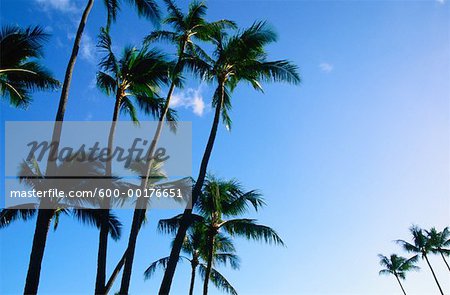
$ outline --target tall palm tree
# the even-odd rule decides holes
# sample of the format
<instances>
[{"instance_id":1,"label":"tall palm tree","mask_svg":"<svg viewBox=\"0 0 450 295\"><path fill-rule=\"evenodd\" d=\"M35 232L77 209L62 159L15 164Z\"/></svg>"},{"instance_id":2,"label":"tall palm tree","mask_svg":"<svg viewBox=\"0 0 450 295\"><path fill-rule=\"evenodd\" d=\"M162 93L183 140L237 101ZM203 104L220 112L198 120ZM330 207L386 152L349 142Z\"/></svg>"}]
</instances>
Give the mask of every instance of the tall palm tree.
<instances>
[{"instance_id":1,"label":"tall palm tree","mask_svg":"<svg viewBox=\"0 0 450 295\"><path fill-rule=\"evenodd\" d=\"M428 240L431 245L431 247L430 251L435 254L440 254L449 271L450 271L450 267L448 263L445 258L445 256L450 256L450 232L449 227L445 227L442 232L437 231L434 227L429 230L425 230Z\"/></svg>"},{"instance_id":2,"label":"tall palm tree","mask_svg":"<svg viewBox=\"0 0 450 295\"><path fill-rule=\"evenodd\" d=\"M169 81L167 75L170 64L166 62L165 57L157 51L149 50L146 45L140 49L132 47L125 47L121 59L117 58L112 49L112 42L107 30L102 28L100 36L99 47L105 52L105 56L99 64L100 70L97 75L97 86L108 95L113 94L115 97L115 104L108 139L108 156L110 156L113 146L116 127L120 111L127 113L135 123L138 123L137 112L133 100L137 102L138 107L146 113L156 116L162 107L162 100L158 97L158 93L161 86ZM100 211L105 217L100 230L95 294L104 294L106 282L106 263L108 232L108 224L109 206L106 202L111 201L105 198L104 203ZM112 176L112 161L106 161L106 176ZM167 117L174 122L174 112L170 110Z\"/></svg>"},{"instance_id":3,"label":"tall palm tree","mask_svg":"<svg viewBox=\"0 0 450 295\"><path fill-rule=\"evenodd\" d=\"M389 258L380 254L378 256L380 260L380 265L384 267L383 269L379 271L379 275L388 275L390 274L394 275L398 282L404 295L406 295L406 293L400 280L400 279L405 280L406 276L406 272L413 270L417 270L420 268L415 265L418 259L418 255L413 256L413 257L408 259L403 257L392 254Z\"/></svg>"},{"instance_id":4,"label":"tall palm tree","mask_svg":"<svg viewBox=\"0 0 450 295\"><path fill-rule=\"evenodd\" d=\"M284 245L282 240L274 230L267 226L258 224L255 219L239 218L232 218L241 216L247 212L250 206L257 210L265 204L261 196L257 191L253 190L245 192L237 181L233 180L221 180L210 175L205 182L202 192L195 206L200 214L192 214L196 224L198 223L204 226L206 231L206 256L207 266L205 270L205 277L203 291L204 295L208 294L208 285L212 267L214 253L215 240L218 234L225 233L231 236L241 236L247 239L257 240L280 245ZM170 219L160 221L159 225L161 229L174 232L182 218L181 214Z\"/></svg>"},{"instance_id":5,"label":"tall palm tree","mask_svg":"<svg viewBox=\"0 0 450 295\"><path fill-rule=\"evenodd\" d=\"M287 82L293 84L300 84L300 78L296 66L285 60L267 61L266 56L265 46L276 41L276 34L269 28L265 22L257 22L250 27L229 38L222 29L216 29L211 36L211 41L215 44L214 59L208 57L205 52L197 49L192 55L192 63L186 62L190 67L217 84L213 100L213 105L215 109L214 117L210 133L201 164L200 169L192 195L192 205L196 202L201 192L205 178L208 164L212 151L221 115L225 123L229 127L231 123L228 113L231 108L231 91L242 81L248 82L257 90L262 91L260 81ZM184 212L170 256L169 260L159 292L161 295L170 293L170 288L184 237L189 226L192 221L192 209L187 208Z\"/></svg>"},{"instance_id":6,"label":"tall palm tree","mask_svg":"<svg viewBox=\"0 0 450 295\"><path fill-rule=\"evenodd\" d=\"M152 162L153 156L163 128L163 123L166 119L167 113L169 109L171 99L175 88L181 86L185 55L186 48L192 50L196 49L200 50L194 41L196 40L203 40L209 38L211 33L214 29L228 27L233 27L234 23L224 20L211 23L206 22L204 18L206 13L206 4L195 1L189 5L188 12L185 14L176 6L172 0L165 0L167 7L168 15L164 22L172 26L174 31L155 31L145 38L145 42L152 42L158 40L164 40L169 41L175 45L177 49L177 61L170 74L171 81L165 101L163 109L160 115L159 122L147 153L148 157L146 178L142 180L141 187L147 187L147 180ZM141 224L146 211L141 204L136 204L127 248L124 268L120 290L120 294L128 294L136 243Z\"/></svg>"},{"instance_id":7,"label":"tall palm tree","mask_svg":"<svg viewBox=\"0 0 450 295\"><path fill-rule=\"evenodd\" d=\"M419 255L426 261L430 269L441 294L444 295L443 291L441 287L434 271L429 261L428 256L432 249L432 245L429 240L424 233L422 229L417 226L412 226L410 229L413 239L413 243L410 243L403 240L397 240L396 242L403 246L405 251Z\"/></svg>"},{"instance_id":8,"label":"tall palm tree","mask_svg":"<svg viewBox=\"0 0 450 295\"><path fill-rule=\"evenodd\" d=\"M64 116L69 94L70 85L72 78L73 72L78 54L82 37L87 21L89 15L94 4L94 0L88 0L84 9L78 26L73 45L72 50L66 69L54 125L52 135L52 144L49 154L49 158L46 169L46 175L54 175L56 169L56 162L49 160L57 154L62 131L62 126L61 122L64 121ZM48 226L55 212L50 209L39 209L37 216L34 236L24 291L27 294L36 294L38 290L40 272L48 231ZM159 18L159 12L156 4L154 0L127 0L137 8L139 15L154 19ZM113 9L118 7L119 0L106 0L108 11L108 19L111 19L110 15L116 15L117 10ZM117 5L110 6L111 3L117 3Z\"/></svg>"},{"instance_id":9,"label":"tall palm tree","mask_svg":"<svg viewBox=\"0 0 450 295\"><path fill-rule=\"evenodd\" d=\"M29 27L25 29L15 26L4 26L0 31L0 97L9 98L9 103L15 107L27 107L31 101L31 96L30 91L37 90L55 89L59 86L59 82L53 78L50 72L40 64L40 60L43 56L43 42L48 39L48 34L44 33L42 28L38 27Z\"/></svg>"},{"instance_id":10,"label":"tall palm tree","mask_svg":"<svg viewBox=\"0 0 450 295\"><path fill-rule=\"evenodd\" d=\"M191 275L189 291L189 295L193 294L197 269L204 279L207 266L203 261L206 261L207 257L206 233L205 228L202 224L197 224L191 227L183 243L182 251L188 256L180 255L180 261L185 260L189 262L191 266ZM230 239L220 234L216 237L214 247L215 251L213 255L213 260L215 264L229 264L234 269L239 269L239 260L238 256L234 254L235 250L234 246ZM211 270L210 278L216 287L230 294L237 294L236 290L220 272L213 268ZM145 279L150 279L158 267L159 268L165 268L169 257L164 257L154 262L148 267L144 273ZM163 219L161 222L164 223Z\"/></svg>"}]
</instances>

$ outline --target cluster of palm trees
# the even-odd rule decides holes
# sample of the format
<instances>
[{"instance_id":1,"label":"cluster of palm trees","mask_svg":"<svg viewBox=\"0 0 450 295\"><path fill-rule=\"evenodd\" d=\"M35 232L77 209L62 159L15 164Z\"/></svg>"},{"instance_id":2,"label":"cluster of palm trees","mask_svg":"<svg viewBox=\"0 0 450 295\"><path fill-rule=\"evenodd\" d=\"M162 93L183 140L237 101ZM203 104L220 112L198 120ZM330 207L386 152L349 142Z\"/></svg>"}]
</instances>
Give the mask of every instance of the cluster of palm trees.
<instances>
[{"instance_id":1,"label":"cluster of palm trees","mask_svg":"<svg viewBox=\"0 0 450 295\"><path fill-rule=\"evenodd\" d=\"M262 82L286 82L292 84L300 84L300 77L296 66L286 60L271 61L267 59L266 46L278 39L267 23L260 21L244 29L238 29L236 23L230 20L206 21L207 6L201 2L192 2L185 14L172 0L164 0L167 15L163 18L158 3L152 0L131 0L127 1L136 8L139 16L145 17L155 24L162 23L163 28L151 32L140 46L126 46L119 57L114 53L110 32L121 6L120 0L103 1L108 11L105 27L101 28L98 39L98 48L102 55L97 76L97 86L107 94L115 97L111 125L108 137L108 151L112 151L116 125L121 112L129 115L133 121L138 122L138 110L157 119L159 124L150 139L151 144L147 152L147 160L142 165L141 189L155 184L149 180L155 169L154 156L162 130L166 124L172 129L176 129L176 113L170 106L174 90L182 87L187 74L211 84L215 89L212 101L214 115L208 140L192 190L192 208L188 207L183 213L171 219L160 221L160 229L175 236L169 256L152 264L146 272L148 278L158 265L164 266L165 272L158 294L169 294L172 281L179 258L191 261L192 268L191 293L195 280L195 273L198 268L204 279L203 294L207 294L209 280L225 291L236 293L234 289L214 266L222 263L237 268L239 264L231 238L237 235L276 244L284 244L276 232L252 219L238 218L251 206L258 210L264 203L256 191L244 192L237 181L224 181L207 175L208 164L212 153L220 120L230 129L232 121L230 115L232 93L240 82L248 82L255 90L262 91ZM95 294L105 294L109 292L114 281L123 269L119 293L128 295L137 239L146 214L147 202L140 198L134 210L127 246L121 259L108 279L106 274L108 237L120 239L122 225L107 204L102 204L98 210L78 208L57 204L52 207L43 200L34 208L5 208L0 213L0 228L18 219L27 220L37 215L32 247L24 290L24 294L37 294L42 264L50 223L54 219L56 225L60 214L71 214L78 219L99 228L99 241L95 290ZM48 37L39 27L24 29L16 27L4 27L0 33L0 94L15 107L26 107L31 101L31 91L38 89L58 89L59 83L40 63L42 56L42 43ZM32 176L22 178L28 185L35 186L44 185L39 179L60 173L73 163L57 163L49 159L58 152L72 76L85 26L95 0L87 0L78 28L62 85L52 136L52 145L44 172L33 162L23 164L24 175ZM171 60L168 55L155 48L155 43L163 40L172 43L176 51L176 60ZM106 162L104 169L96 172L108 176L113 175L111 163ZM205 44L214 49L208 51L203 49ZM191 257L180 256L181 250Z\"/></svg>"},{"instance_id":2,"label":"cluster of palm trees","mask_svg":"<svg viewBox=\"0 0 450 295\"><path fill-rule=\"evenodd\" d=\"M415 254L413 257L407 258L393 254L389 257L379 254L380 264L384 268L378 273L381 275L393 275L398 282L404 295L407 295L401 281L406 279L406 272L420 269L416 264L419 258L425 260L433 276L441 295L444 295L444 293L433 268L428 258L430 253L433 254L440 255L444 262L450 273L450 267L446 259L446 256L450 256L450 228L446 227L441 231L439 231L434 227L429 230L422 229L417 226L412 226L410 230L412 237L412 243L402 240L395 240L406 252Z\"/></svg>"}]
</instances>

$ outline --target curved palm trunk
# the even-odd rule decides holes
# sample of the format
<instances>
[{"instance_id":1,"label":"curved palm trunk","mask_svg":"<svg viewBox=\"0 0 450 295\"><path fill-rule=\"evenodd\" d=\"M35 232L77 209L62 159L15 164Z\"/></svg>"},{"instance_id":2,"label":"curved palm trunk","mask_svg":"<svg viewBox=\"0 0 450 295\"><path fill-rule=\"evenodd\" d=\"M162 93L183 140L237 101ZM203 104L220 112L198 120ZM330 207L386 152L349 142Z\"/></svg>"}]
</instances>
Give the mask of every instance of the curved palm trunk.
<instances>
[{"instance_id":1,"label":"curved palm trunk","mask_svg":"<svg viewBox=\"0 0 450 295\"><path fill-rule=\"evenodd\" d=\"M83 13L78 27L73 46L72 51L66 70L63 84L57 112L52 137L52 143L54 143L51 150L50 155L53 157L55 157L57 153L62 130L62 125L61 123L64 119L65 111L68 99L70 85L77 56L79 51L80 45L81 40L86 23L90 12L94 3L94 0L88 0L88 2ZM56 161L50 161L47 165L47 171L56 167Z\"/></svg>"},{"instance_id":2,"label":"curved palm trunk","mask_svg":"<svg viewBox=\"0 0 450 295\"><path fill-rule=\"evenodd\" d=\"M203 295L207 295L208 293L208 286L211 273L212 264L214 249L214 235L211 231L208 243L208 249L207 266L205 272L205 276L203 290Z\"/></svg>"},{"instance_id":3,"label":"curved palm trunk","mask_svg":"<svg viewBox=\"0 0 450 295\"><path fill-rule=\"evenodd\" d=\"M24 294L37 294L40 276L41 267L48 233L50 225L51 220L54 214L54 209L39 209L36 224L29 264L26 280L24 291Z\"/></svg>"},{"instance_id":4,"label":"curved palm trunk","mask_svg":"<svg viewBox=\"0 0 450 295\"><path fill-rule=\"evenodd\" d=\"M398 275L395 274L395 276L401 288L404 295L407 295L404 289L398 276Z\"/></svg>"},{"instance_id":5,"label":"curved palm trunk","mask_svg":"<svg viewBox=\"0 0 450 295\"><path fill-rule=\"evenodd\" d=\"M440 285L433 269L429 261L427 256L425 254L424 257L433 275L435 281L440 291L441 295L445 295L444 294Z\"/></svg>"},{"instance_id":6,"label":"curved palm trunk","mask_svg":"<svg viewBox=\"0 0 450 295\"><path fill-rule=\"evenodd\" d=\"M49 171L54 171L56 167L56 161L52 160L51 159L56 157L62 130L62 125L61 123L64 119L65 110L68 98L69 89L75 63L78 53L82 36L88 17L93 5L94 0L89 0L82 15L77 31L70 58L67 66L61 94L52 135L52 143L46 170L46 175L49 175ZM39 209L30 257L25 286L24 290L24 294L36 294L38 289L41 268L50 222L54 214L54 210L50 209Z\"/></svg>"},{"instance_id":7,"label":"curved palm trunk","mask_svg":"<svg viewBox=\"0 0 450 295\"><path fill-rule=\"evenodd\" d=\"M137 201L133 216L133 220L128 243L121 284L119 294L128 294L134 256L137 239L141 224L146 212L146 204L142 198ZM147 166L146 177L141 180L141 189L146 189L148 185L148 181L153 163L154 153L162 131L167 113L169 109L170 103L175 86L175 82L172 82L169 89L163 111L160 116L158 124L152 141L147 154ZM177 63L175 67L175 72L179 73L182 57L184 50L184 45L183 50L180 55Z\"/></svg>"},{"instance_id":8,"label":"curved palm trunk","mask_svg":"<svg viewBox=\"0 0 450 295\"><path fill-rule=\"evenodd\" d=\"M186 232L192 221L192 208L186 208L180 221L180 225L171 250L170 256L159 291L159 295L164 295L169 294L171 285L176 268L183 242ZM218 128L219 121L224 99L224 82L220 80L218 86L220 93L220 102L217 104L213 121L209 137L202 160L198 177L192 193L192 205L196 203L205 179L208 163L212 152Z\"/></svg>"},{"instance_id":9,"label":"curved palm trunk","mask_svg":"<svg viewBox=\"0 0 450 295\"><path fill-rule=\"evenodd\" d=\"M109 229L108 222L109 210L108 206L105 208L101 208L100 213L102 217L102 221L100 226L99 239L99 243L97 263L97 268L95 288L95 294L105 294L106 274L107 250L108 239ZM110 130L108 138L108 157L111 157L114 139L115 132L120 110L121 102L124 94L122 90L119 89L116 95L116 99L114 109ZM106 176L112 177L112 159L108 159L106 163ZM109 201L109 199L104 199L105 202ZM107 205L109 204L102 204Z\"/></svg>"},{"instance_id":10,"label":"curved palm trunk","mask_svg":"<svg viewBox=\"0 0 450 295\"><path fill-rule=\"evenodd\" d=\"M196 264L193 263L192 265L191 276L189 292L189 295L193 295L194 288L195 282L196 270L196 266L197 268Z\"/></svg>"},{"instance_id":11,"label":"curved palm trunk","mask_svg":"<svg viewBox=\"0 0 450 295\"><path fill-rule=\"evenodd\" d=\"M439 251L441 256L444 261L444 262L446 265L449 271L450 271L450 267L448 263L445 258L445 256L444 256L442 251Z\"/></svg>"},{"instance_id":12,"label":"curved palm trunk","mask_svg":"<svg viewBox=\"0 0 450 295\"><path fill-rule=\"evenodd\" d=\"M126 250L114 269L105 287L105 294L108 294L117 276L122 268L124 264L126 255Z\"/></svg>"}]
</instances>

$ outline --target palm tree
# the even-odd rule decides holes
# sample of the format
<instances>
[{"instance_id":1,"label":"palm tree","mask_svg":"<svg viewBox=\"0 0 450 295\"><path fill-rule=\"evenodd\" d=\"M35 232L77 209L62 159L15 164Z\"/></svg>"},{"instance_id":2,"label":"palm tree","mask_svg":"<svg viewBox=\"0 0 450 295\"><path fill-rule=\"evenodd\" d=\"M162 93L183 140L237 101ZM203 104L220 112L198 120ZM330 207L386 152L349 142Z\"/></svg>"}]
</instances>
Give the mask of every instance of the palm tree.
<instances>
[{"instance_id":1,"label":"palm tree","mask_svg":"<svg viewBox=\"0 0 450 295\"><path fill-rule=\"evenodd\" d=\"M182 251L188 256L180 255L180 261L185 260L189 262L191 266L191 275L189 291L189 295L193 294L197 269L204 278L205 277L207 265L202 261L206 261L207 256L206 237L206 232L204 226L199 223L191 227L183 243ZM235 250L234 246L231 240L221 234L216 237L214 247L215 251L213 255L213 261L217 264L229 264L234 269L239 269L239 260L238 256L234 254ZM234 288L218 270L212 268L210 278L216 287L230 294L238 294ZM165 268L169 257L164 257L154 262L148 267L144 273L145 279L150 279L158 267L159 268ZM160 222L164 223L164 219Z\"/></svg>"},{"instance_id":2,"label":"palm tree","mask_svg":"<svg viewBox=\"0 0 450 295\"><path fill-rule=\"evenodd\" d=\"M163 128L163 123L166 119L168 112L173 91L182 84L182 73L184 69L185 49L195 50L194 49L200 50L198 46L194 43L194 39L198 39L203 40L209 37L211 33L214 29L234 26L233 22L223 20L212 23L207 23L204 19L207 7L204 3L196 2L192 2L189 7L187 14L183 14L181 10L174 4L172 0L165 0L169 14L164 22L172 26L175 31L156 31L152 33L145 38L145 42L152 42L156 40L164 40L172 42L177 47L177 61L170 74L171 81L165 101L163 109L160 115L159 122L147 153L148 157L146 178L142 180L141 187L147 187L147 180L152 162L153 156ZM142 205L137 203L133 218L126 255L120 290L120 294L126 294L128 293L136 244L140 226L145 215L145 210Z\"/></svg>"},{"instance_id":3,"label":"palm tree","mask_svg":"<svg viewBox=\"0 0 450 295\"><path fill-rule=\"evenodd\" d=\"M409 229L413 237L413 243L410 243L403 240L397 240L396 242L400 244L404 249L406 251L410 253L416 253L417 255L421 255L422 259L426 260L427 263L431 271L435 281L440 291L441 295L445 295L444 294L438 280L432 267L428 259L428 255L431 251L432 245L425 235L422 229L417 226L413 226Z\"/></svg>"},{"instance_id":4,"label":"palm tree","mask_svg":"<svg viewBox=\"0 0 450 295\"><path fill-rule=\"evenodd\" d=\"M3 26L0 32L0 95L5 98L9 98L9 103L15 107L27 107L31 101L30 91L37 90L55 89L59 86L59 82L53 78L50 72L40 64L40 60L43 56L43 42L48 39L48 34L43 33L43 29L37 26L24 29L14 26Z\"/></svg>"},{"instance_id":5,"label":"palm tree","mask_svg":"<svg viewBox=\"0 0 450 295\"><path fill-rule=\"evenodd\" d=\"M413 270L419 270L420 268L413 264L418 260L418 255L413 256L413 257L408 259L403 257L392 254L389 258L380 254L378 256L380 259L380 265L384 267L383 269L379 271L379 275L387 275L391 274L395 276L401 288L404 295L406 295L405 291L400 280L400 279L405 280L406 272Z\"/></svg>"},{"instance_id":6,"label":"palm tree","mask_svg":"<svg viewBox=\"0 0 450 295\"><path fill-rule=\"evenodd\" d=\"M445 227L442 232L438 232L434 227L429 230L430 231L425 230L428 240L431 245L431 252L435 254L440 254L449 271L450 271L450 267L448 263L445 258L445 256L449 256L450 254L450 249L447 247L450 247L450 232L449 227Z\"/></svg>"},{"instance_id":7,"label":"palm tree","mask_svg":"<svg viewBox=\"0 0 450 295\"><path fill-rule=\"evenodd\" d=\"M293 84L300 84L300 77L295 66L286 60L272 61L267 61L266 57L265 46L270 43L276 41L276 34L263 22L257 22L247 29L231 37L227 37L223 30L217 29L213 32L211 39L215 46L214 59L210 58L202 51L197 48L192 54L192 63L186 62L190 67L206 77L211 81L215 81L217 85L213 100L213 105L215 109L214 117L209 137L202 160L199 173L192 194L192 205L196 202L201 192L205 178L208 164L212 151L221 115L226 125L230 127L231 121L228 113L231 108L231 91L242 81L248 82L257 90L262 90L260 81L287 82ZM160 295L170 293L170 288L184 237L189 226L192 221L192 209L186 208L183 215L159 292Z\"/></svg>"},{"instance_id":8,"label":"palm tree","mask_svg":"<svg viewBox=\"0 0 450 295\"><path fill-rule=\"evenodd\" d=\"M52 144L49 154L49 158L46 169L46 175L53 175L56 170L56 162L49 160L58 153L59 143L62 131L62 122L64 118L74 67L78 54L82 37L87 21L95 0L88 0L83 12L78 26L73 45L72 50L66 69L54 125L52 135ZM34 234L32 247L24 291L25 294L36 294L38 290L40 271L46 242L48 229L46 230L47 226L54 215L54 211L46 209L39 209ZM159 13L155 0L127 0L131 3L138 9L138 14L153 19L159 18ZM108 19L111 19L111 14L115 16L118 9L114 10L114 7L119 8L119 0L107 0L106 4L116 3L116 5L107 5L108 11Z\"/></svg>"},{"instance_id":9,"label":"palm tree","mask_svg":"<svg viewBox=\"0 0 450 295\"><path fill-rule=\"evenodd\" d=\"M193 219L198 223L205 227L206 235L206 256L207 266L205 270L205 277L203 291L204 295L208 294L208 286L215 251L215 239L222 231L233 237L236 236L241 236L246 238L280 245L284 245L282 240L274 230L269 227L258 224L255 219L239 218L231 218L240 216L246 213L251 205L256 211L265 204L259 193L254 190L245 192L237 181L233 180L228 181L217 179L210 175L205 182L202 192L195 206L200 214L193 214ZM161 229L171 232L175 232L178 225L182 218L181 214L170 219L160 221L159 225Z\"/></svg>"},{"instance_id":10,"label":"palm tree","mask_svg":"<svg viewBox=\"0 0 450 295\"><path fill-rule=\"evenodd\" d=\"M8 226L11 222L19 220L27 221L33 217L39 212L53 212L45 228L39 228L47 236L50 226L52 220L54 220L54 230L58 227L60 215L71 215L83 223L96 226L99 229L104 217L108 220L108 232L115 241L120 238L122 225L115 215L110 213L105 217L100 214L99 210L93 209L84 209L82 202L71 198L56 198L46 203L46 206L51 206L52 209L40 209L40 204L33 203L23 204L13 207L2 209L0 212L0 228ZM98 181L88 181L66 182L59 180L53 180L45 177L35 160L27 161L20 165L19 180L37 191L45 191L49 189L57 188L62 191L68 191L93 188L98 185ZM56 167L56 174L63 176L73 176L72 171L84 172L86 175L99 176L104 175L104 168L101 163L93 162L89 162L65 161ZM109 184L116 188L121 187L121 183L115 181ZM43 252L44 245L40 244L39 250Z\"/></svg>"},{"instance_id":11,"label":"palm tree","mask_svg":"<svg viewBox=\"0 0 450 295\"><path fill-rule=\"evenodd\" d=\"M132 120L138 124L137 111L133 101L147 114L157 115L162 106L162 101L157 95L161 85L168 82L167 73L170 65L165 61L165 57L157 51L150 50L145 46L140 49L132 47L126 47L123 52L122 56L119 60L113 52L111 39L106 29L102 28L100 36L99 46L106 54L100 63L100 70L97 75L97 86L108 95L113 94L115 97L115 104L108 139L108 156L110 156L113 146L115 131L120 111L129 114ZM108 204L105 204L100 211L106 217L100 229L99 244L95 294L105 294L106 270L106 263L108 228L107 217L109 214ZM112 176L112 161L106 161L106 176ZM171 109L168 113L168 118L174 122L174 113ZM111 200L105 199L106 202Z\"/></svg>"}]
</instances>

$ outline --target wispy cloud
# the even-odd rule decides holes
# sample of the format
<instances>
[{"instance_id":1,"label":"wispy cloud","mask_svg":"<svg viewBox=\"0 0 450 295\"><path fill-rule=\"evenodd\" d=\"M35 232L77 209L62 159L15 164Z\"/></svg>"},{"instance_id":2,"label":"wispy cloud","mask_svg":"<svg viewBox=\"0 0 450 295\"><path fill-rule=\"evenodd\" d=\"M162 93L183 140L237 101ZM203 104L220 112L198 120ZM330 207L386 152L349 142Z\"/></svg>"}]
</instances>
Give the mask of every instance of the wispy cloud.
<instances>
[{"instance_id":1,"label":"wispy cloud","mask_svg":"<svg viewBox=\"0 0 450 295\"><path fill-rule=\"evenodd\" d=\"M334 67L333 65L329 63L323 62L324 63L320 63L319 66L320 70L325 73L329 73L333 71Z\"/></svg>"},{"instance_id":2,"label":"wispy cloud","mask_svg":"<svg viewBox=\"0 0 450 295\"><path fill-rule=\"evenodd\" d=\"M47 11L52 10L56 10L62 12L66 12L75 13L79 11L80 9L74 5L74 1L68 0L35 0L42 9Z\"/></svg>"},{"instance_id":3,"label":"wispy cloud","mask_svg":"<svg viewBox=\"0 0 450 295\"><path fill-rule=\"evenodd\" d=\"M447 1L445 0L436 0L438 3L443 4Z\"/></svg>"},{"instance_id":4,"label":"wispy cloud","mask_svg":"<svg viewBox=\"0 0 450 295\"><path fill-rule=\"evenodd\" d=\"M174 108L181 107L188 108L192 109L193 113L198 116L202 116L204 112L205 108L205 104L201 92L201 87L195 89L189 88L179 93L173 95L171 101L170 106Z\"/></svg>"},{"instance_id":5,"label":"wispy cloud","mask_svg":"<svg viewBox=\"0 0 450 295\"><path fill-rule=\"evenodd\" d=\"M86 32L85 32L81 40L80 47L80 57L87 61L87 62L94 63L96 62L95 53L96 55L96 48L94 42L94 41L90 35Z\"/></svg>"}]
</instances>

